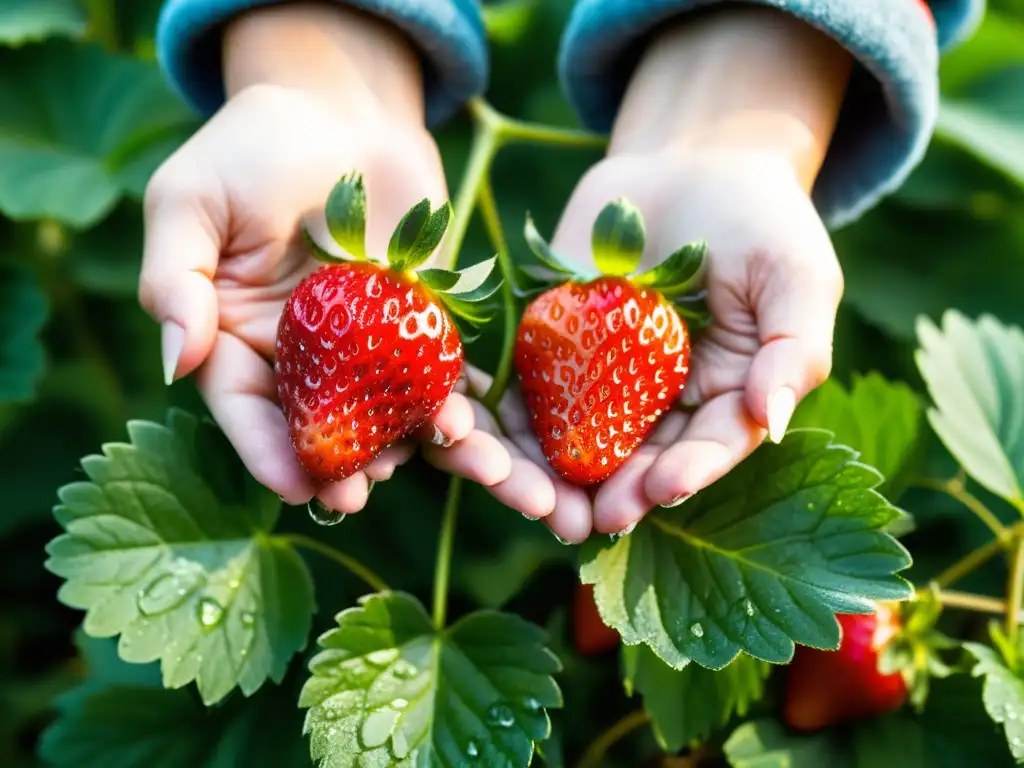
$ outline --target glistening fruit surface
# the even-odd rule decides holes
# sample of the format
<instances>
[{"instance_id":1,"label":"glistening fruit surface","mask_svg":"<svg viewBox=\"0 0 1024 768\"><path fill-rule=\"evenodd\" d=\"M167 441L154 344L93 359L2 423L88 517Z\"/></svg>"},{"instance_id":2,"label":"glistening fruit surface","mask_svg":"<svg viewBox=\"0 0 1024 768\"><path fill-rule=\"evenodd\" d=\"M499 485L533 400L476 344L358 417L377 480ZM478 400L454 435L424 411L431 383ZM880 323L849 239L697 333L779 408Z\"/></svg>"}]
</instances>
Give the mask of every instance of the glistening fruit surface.
<instances>
[{"instance_id":1,"label":"glistening fruit surface","mask_svg":"<svg viewBox=\"0 0 1024 768\"><path fill-rule=\"evenodd\" d=\"M682 392L689 372L690 342L688 330L674 308L656 290L637 287L624 278L605 277L584 283L566 282L539 295L527 308L519 326L514 360L534 433L551 465L561 476L578 485L590 485L610 476L643 440L657 420Z\"/></svg>"},{"instance_id":2,"label":"glistening fruit surface","mask_svg":"<svg viewBox=\"0 0 1024 768\"><path fill-rule=\"evenodd\" d=\"M279 325L275 365L279 394L299 460L310 475L323 480L341 480L366 466L386 446L410 434L438 409L456 385L463 358L463 345L447 313L422 282L368 261L325 266L305 279L291 294Z\"/></svg>"}]
</instances>

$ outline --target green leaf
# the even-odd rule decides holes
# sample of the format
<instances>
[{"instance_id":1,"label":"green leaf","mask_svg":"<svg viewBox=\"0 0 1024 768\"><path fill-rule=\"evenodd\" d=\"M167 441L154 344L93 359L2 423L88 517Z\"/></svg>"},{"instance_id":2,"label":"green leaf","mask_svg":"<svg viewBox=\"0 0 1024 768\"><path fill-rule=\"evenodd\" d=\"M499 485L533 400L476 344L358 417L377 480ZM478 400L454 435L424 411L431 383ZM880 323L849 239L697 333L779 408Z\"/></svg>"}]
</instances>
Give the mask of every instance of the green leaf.
<instances>
[{"instance_id":1,"label":"green leaf","mask_svg":"<svg viewBox=\"0 0 1024 768\"><path fill-rule=\"evenodd\" d=\"M501 45L512 45L519 41L528 29L538 6L538 0L504 0L500 2L491 2L482 5L481 10L488 40Z\"/></svg>"},{"instance_id":2,"label":"green leaf","mask_svg":"<svg viewBox=\"0 0 1024 768\"><path fill-rule=\"evenodd\" d=\"M86 231L72 235L67 253L63 256L68 262L67 269L72 280L83 290L93 294L114 298L128 298L135 302L138 291L141 263L140 254L143 248L143 217L142 206L135 200L124 200L113 212L97 225Z\"/></svg>"},{"instance_id":3,"label":"green leaf","mask_svg":"<svg viewBox=\"0 0 1024 768\"><path fill-rule=\"evenodd\" d=\"M650 717L656 738L663 751L677 753L693 740L704 740L716 729L728 723L733 715L744 716L751 705L762 697L771 666L742 654L720 671L713 671L691 663L678 672L667 666L644 645L623 647L627 692L636 691L643 697L644 706Z\"/></svg>"},{"instance_id":4,"label":"green leaf","mask_svg":"<svg viewBox=\"0 0 1024 768\"><path fill-rule=\"evenodd\" d=\"M701 280L707 252L707 244L703 242L683 246L658 265L630 279L636 285L649 286L658 290L666 296L671 297L694 289Z\"/></svg>"},{"instance_id":5,"label":"green leaf","mask_svg":"<svg viewBox=\"0 0 1024 768\"><path fill-rule=\"evenodd\" d=\"M428 268L417 272L418 277L431 289L438 292L443 292L447 291L456 285L460 279L460 275L456 272L439 268Z\"/></svg>"},{"instance_id":6,"label":"green leaf","mask_svg":"<svg viewBox=\"0 0 1024 768\"><path fill-rule=\"evenodd\" d=\"M353 172L343 176L334 186L325 204L325 216L328 230L336 243L355 259L366 260L365 237L367 203L363 176L359 173ZM322 248L316 249L325 252Z\"/></svg>"},{"instance_id":7,"label":"green leaf","mask_svg":"<svg viewBox=\"0 0 1024 768\"><path fill-rule=\"evenodd\" d=\"M500 269L495 269L497 258L493 257L458 271L459 281L446 292L464 302L472 303L485 301L494 295L502 285L503 277Z\"/></svg>"},{"instance_id":8,"label":"green leaf","mask_svg":"<svg viewBox=\"0 0 1024 768\"><path fill-rule=\"evenodd\" d=\"M976 661L971 672L973 676L983 678L984 684L982 693L985 710L994 722L1002 725L1011 753L1018 762L1024 762L1024 681L1013 672L995 650L979 643L967 642L962 646Z\"/></svg>"},{"instance_id":9,"label":"green leaf","mask_svg":"<svg viewBox=\"0 0 1024 768\"><path fill-rule=\"evenodd\" d=\"M35 278L30 271L12 266L0 265L0 404L26 401L32 398L45 368L45 352L39 337L48 315L48 303L38 286Z\"/></svg>"},{"instance_id":10,"label":"green leaf","mask_svg":"<svg viewBox=\"0 0 1024 768\"><path fill-rule=\"evenodd\" d=\"M941 329L924 317L918 321L919 346L915 358L934 405L928 412L929 421L938 436L968 474L990 491L1019 506L1024 505L1021 482L1024 471L1024 334L1018 326L1006 326L988 314L973 322L957 311L949 310L943 316Z\"/></svg>"},{"instance_id":11,"label":"green leaf","mask_svg":"<svg viewBox=\"0 0 1024 768\"><path fill-rule=\"evenodd\" d=\"M540 235L535 226L531 215L527 211L524 229L524 236L530 250L543 265L557 273L567 276L562 280L572 278L580 278L597 277L597 274L587 270L580 265L576 265L568 261L552 249L545 239Z\"/></svg>"},{"instance_id":12,"label":"green leaf","mask_svg":"<svg viewBox=\"0 0 1024 768\"><path fill-rule=\"evenodd\" d=\"M156 65L107 53L97 46L54 40L16 50L0 50L0 211L14 219L52 218L81 229L101 220L123 195L141 196L151 172L196 128L196 119L167 86Z\"/></svg>"},{"instance_id":13,"label":"green leaf","mask_svg":"<svg viewBox=\"0 0 1024 768\"><path fill-rule=\"evenodd\" d=\"M725 477L673 509L658 508L647 515L631 535L610 543L589 541L583 547L582 581L595 585L595 599L604 622L618 630L627 646L643 642L670 666L681 668L692 660L707 668L720 669L742 652L766 661L784 663L792 658L795 642L819 648L838 648L841 633L834 613L867 613L874 610L872 600L908 598L912 588L895 573L909 566L911 557L895 539L881 530L900 514L874 490L882 479L875 470L856 462L853 450L833 443L829 432L814 430L791 431L780 445L765 444Z\"/></svg>"},{"instance_id":14,"label":"green leaf","mask_svg":"<svg viewBox=\"0 0 1024 768\"><path fill-rule=\"evenodd\" d=\"M544 647L545 632L515 615L482 610L466 616L444 631L437 632L418 600L400 592L364 596L358 606L337 614L337 626L318 640L323 650L310 662L311 675L300 696L300 707L308 708L305 731L310 734L313 760L331 768L383 766L448 766L474 764L529 766L537 743L549 737L550 723L546 709L561 707L561 693L552 676L561 669L557 658Z\"/></svg>"},{"instance_id":15,"label":"green leaf","mask_svg":"<svg viewBox=\"0 0 1024 768\"><path fill-rule=\"evenodd\" d=\"M270 535L280 511L280 500L245 473L225 437L213 426L180 411L171 411L166 425L145 421L128 422L129 443L104 444L102 456L87 456L81 463L88 480L63 486L55 516L66 532L49 543L47 569L66 580L57 595L66 606L85 610L84 630L95 637L119 636L119 654L127 661L139 664L160 660L165 688L180 688L195 680L204 703L216 703L238 686L246 696L256 692L268 677L280 682L292 656L306 645L313 609L312 583L304 562L289 544Z\"/></svg>"},{"instance_id":16,"label":"green leaf","mask_svg":"<svg viewBox=\"0 0 1024 768\"><path fill-rule=\"evenodd\" d=\"M836 441L858 451L860 461L878 470L886 480L877 490L888 498L896 499L905 487L907 470L912 466L920 439L924 408L918 396L903 382L890 382L875 371L866 375L854 374L849 392L834 379L829 379L806 397L798 407L791 423L791 428L810 427L826 429L834 433Z\"/></svg>"},{"instance_id":17,"label":"green leaf","mask_svg":"<svg viewBox=\"0 0 1024 768\"><path fill-rule=\"evenodd\" d=\"M451 208L447 201L435 211L431 212L430 200L425 198L410 209L403 217L394 231L388 247L388 261L392 268L398 271L414 270L428 259L440 243L445 233L450 219Z\"/></svg>"},{"instance_id":18,"label":"green leaf","mask_svg":"<svg viewBox=\"0 0 1024 768\"><path fill-rule=\"evenodd\" d=\"M87 19L79 0L6 0L0 8L0 44L14 46L37 41L56 36L75 38L80 38L85 32Z\"/></svg>"},{"instance_id":19,"label":"green leaf","mask_svg":"<svg viewBox=\"0 0 1024 768\"><path fill-rule=\"evenodd\" d=\"M643 218L639 210L625 199L620 197L606 205L599 214L593 226L591 240L593 256L598 270L607 275L624 276L633 272L639 264L645 246L645 234Z\"/></svg>"},{"instance_id":20,"label":"green leaf","mask_svg":"<svg viewBox=\"0 0 1024 768\"><path fill-rule=\"evenodd\" d=\"M853 763L841 744L835 743L827 733L810 736L794 736L782 725L774 720L762 719L744 723L733 732L722 747L729 765L733 768L831 768L853 768Z\"/></svg>"},{"instance_id":21,"label":"green leaf","mask_svg":"<svg viewBox=\"0 0 1024 768\"><path fill-rule=\"evenodd\" d=\"M251 699L234 699L217 708L207 709L188 690L166 690L160 687L159 672L152 681L132 670L149 671L149 665L127 665L105 650L90 649L86 656L91 672L84 684L57 699L58 719L42 734L40 756L55 768L146 768L155 764L167 768L232 768L239 765L267 765L297 767L310 764L307 748L301 736L301 717L294 705L298 687L291 674L283 686L267 686ZM103 655L102 668L95 667L97 651Z\"/></svg>"},{"instance_id":22,"label":"green leaf","mask_svg":"<svg viewBox=\"0 0 1024 768\"><path fill-rule=\"evenodd\" d=\"M936 126L936 134L963 147L980 161L1005 174L1024 187L1024 154L1020 151L1024 143L1024 64L1018 64L997 71L973 82L956 97L943 99Z\"/></svg>"}]
</instances>

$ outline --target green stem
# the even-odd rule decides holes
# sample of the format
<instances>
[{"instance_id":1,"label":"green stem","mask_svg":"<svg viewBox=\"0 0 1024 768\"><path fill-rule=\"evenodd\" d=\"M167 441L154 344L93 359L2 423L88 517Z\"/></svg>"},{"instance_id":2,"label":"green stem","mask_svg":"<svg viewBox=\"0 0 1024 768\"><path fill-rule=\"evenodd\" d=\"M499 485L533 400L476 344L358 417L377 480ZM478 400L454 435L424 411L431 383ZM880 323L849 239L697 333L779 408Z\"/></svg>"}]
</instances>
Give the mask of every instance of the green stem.
<instances>
[{"instance_id":1,"label":"green stem","mask_svg":"<svg viewBox=\"0 0 1024 768\"><path fill-rule=\"evenodd\" d=\"M938 601L945 607L958 608L981 613L996 615L1003 615L1009 610L1007 602L996 598L951 590L937 590Z\"/></svg>"},{"instance_id":2,"label":"green stem","mask_svg":"<svg viewBox=\"0 0 1024 768\"><path fill-rule=\"evenodd\" d=\"M972 551L945 569L934 579L935 583L941 587L948 587L975 571L1001 552L1006 549L1007 542L1002 539L994 539L986 544ZM1016 526L1013 531L1019 531Z\"/></svg>"},{"instance_id":3,"label":"green stem","mask_svg":"<svg viewBox=\"0 0 1024 768\"><path fill-rule=\"evenodd\" d=\"M1015 538L1012 564L1007 591L1006 620L1006 631L1011 647L1017 648L1017 639L1020 620L1020 613L1024 588L1024 535L1019 535Z\"/></svg>"},{"instance_id":4,"label":"green stem","mask_svg":"<svg viewBox=\"0 0 1024 768\"><path fill-rule=\"evenodd\" d=\"M553 146L580 148L594 148L607 146L607 137L585 131L561 128L512 118L499 112L483 99L477 98L469 102L468 107L478 122L493 126L502 139L507 142L541 144Z\"/></svg>"},{"instance_id":5,"label":"green stem","mask_svg":"<svg viewBox=\"0 0 1024 768\"><path fill-rule=\"evenodd\" d=\"M598 736L585 751L578 764L578 768L599 768L602 764L605 756L610 748L626 736L649 722L649 717L646 711L641 709L629 713Z\"/></svg>"},{"instance_id":6,"label":"green stem","mask_svg":"<svg viewBox=\"0 0 1024 768\"><path fill-rule=\"evenodd\" d=\"M447 619L447 605L453 547L462 486L462 480L458 477L451 477L443 512L442 527L435 566L433 598L433 616L434 624L438 631L443 630Z\"/></svg>"},{"instance_id":7,"label":"green stem","mask_svg":"<svg viewBox=\"0 0 1024 768\"><path fill-rule=\"evenodd\" d=\"M288 543L296 547L304 548L316 552L337 563L364 582L374 590L378 592L391 591L387 584L371 570L353 557L309 536L295 533L276 535L275 540Z\"/></svg>"},{"instance_id":8,"label":"green stem","mask_svg":"<svg viewBox=\"0 0 1024 768\"><path fill-rule=\"evenodd\" d=\"M488 176L481 187L478 199L479 208L492 244L496 251L498 263L504 279L501 287L504 310L503 342L498 365L491 385L480 401L490 410L500 424L497 414L498 404L504 394L511 376L513 352L518 322L515 299L513 266L506 238L505 238L492 187Z\"/></svg>"},{"instance_id":9,"label":"green stem","mask_svg":"<svg viewBox=\"0 0 1024 768\"><path fill-rule=\"evenodd\" d=\"M116 52L119 47L119 37L114 0L83 0L86 10L93 39L99 43L110 52Z\"/></svg>"},{"instance_id":10,"label":"green stem","mask_svg":"<svg viewBox=\"0 0 1024 768\"><path fill-rule=\"evenodd\" d=\"M960 475L950 480L938 480L930 478L921 478L916 481L916 485L943 493L960 502L979 518L998 538L1005 540L1009 537L1008 530L987 506L967 490Z\"/></svg>"}]
</instances>

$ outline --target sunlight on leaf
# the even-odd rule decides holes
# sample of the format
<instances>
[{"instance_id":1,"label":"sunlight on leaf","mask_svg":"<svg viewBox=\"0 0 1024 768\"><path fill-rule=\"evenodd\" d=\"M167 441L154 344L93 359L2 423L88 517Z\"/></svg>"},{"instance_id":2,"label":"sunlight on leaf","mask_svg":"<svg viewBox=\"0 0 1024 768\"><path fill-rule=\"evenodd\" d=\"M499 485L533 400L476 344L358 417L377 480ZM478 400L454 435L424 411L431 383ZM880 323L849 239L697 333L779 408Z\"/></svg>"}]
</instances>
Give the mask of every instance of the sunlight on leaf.
<instances>
[{"instance_id":1,"label":"sunlight on leaf","mask_svg":"<svg viewBox=\"0 0 1024 768\"><path fill-rule=\"evenodd\" d=\"M25 401L32 397L45 367L45 352L39 337L48 315L48 303L31 272L14 267L0 266L0 404Z\"/></svg>"},{"instance_id":2,"label":"sunlight on leaf","mask_svg":"<svg viewBox=\"0 0 1024 768\"><path fill-rule=\"evenodd\" d=\"M918 395L903 382L890 382L875 371L865 376L855 373L850 391L833 379L828 380L803 399L792 419L791 428L810 427L826 429L834 433L836 442L851 447L859 453L858 460L878 470L885 479L878 489L886 498L895 499L904 488L906 470L914 459L922 425L923 407Z\"/></svg>"},{"instance_id":3,"label":"sunlight on leaf","mask_svg":"<svg viewBox=\"0 0 1024 768\"><path fill-rule=\"evenodd\" d=\"M247 476L224 437L216 428L181 411L172 411L166 425L143 421L128 422L129 443L104 444L103 455L83 458L82 467L89 479L62 487L55 515L66 531L49 543L47 569L66 580L58 593L62 603L85 611L84 630L95 638L120 635L118 650L124 660L141 664L160 660L165 687L180 688L195 680L204 703L211 704L224 698L236 686L249 696L269 678L280 681L292 656L306 645L313 608L312 582L304 562L291 546L269 536L282 506L278 498Z\"/></svg>"},{"instance_id":4,"label":"sunlight on leaf","mask_svg":"<svg viewBox=\"0 0 1024 768\"><path fill-rule=\"evenodd\" d=\"M934 404L928 411L929 422L947 448L968 474L990 491L1013 503L1024 504L1021 479L1024 474L1024 334L1019 327L1005 325L988 314L974 321L951 309L943 315L941 329L925 317L919 320L917 330L920 347L916 353L916 361Z\"/></svg>"},{"instance_id":5,"label":"sunlight on leaf","mask_svg":"<svg viewBox=\"0 0 1024 768\"><path fill-rule=\"evenodd\" d=\"M726 724L733 715L744 716L751 705L762 697L771 666L742 654L721 671L713 671L692 663L677 671L667 666L644 645L623 647L626 689L634 690L643 697L643 706L650 715L656 739L664 751L677 753L693 740L704 740L716 729Z\"/></svg>"},{"instance_id":6,"label":"sunlight on leaf","mask_svg":"<svg viewBox=\"0 0 1024 768\"><path fill-rule=\"evenodd\" d=\"M593 226L591 241L593 256L597 268L605 275L626 276L636 269L641 259L645 244L645 230L643 218L639 210L623 197L607 204L599 214Z\"/></svg>"},{"instance_id":7,"label":"sunlight on leaf","mask_svg":"<svg viewBox=\"0 0 1024 768\"><path fill-rule=\"evenodd\" d=\"M562 706L561 692L551 676L561 670L557 658L545 648L545 632L513 614L485 611L468 614L444 632L437 632L417 599L401 593L384 593L362 597L360 605L337 614L337 627L320 637L321 652L310 663L311 674L300 697L300 706L308 709L305 732L310 734L313 759L325 767L466 765L529 765L537 743L547 738L552 727L546 710Z\"/></svg>"},{"instance_id":8,"label":"sunlight on leaf","mask_svg":"<svg viewBox=\"0 0 1024 768\"><path fill-rule=\"evenodd\" d=\"M5 0L0 6L0 44L14 46L58 36L63 37L78 38L85 33L87 21L85 12L79 0Z\"/></svg>"},{"instance_id":9,"label":"sunlight on leaf","mask_svg":"<svg viewBox=\"0 0 1024 768\"><path fill-rule=\"evenodd\" d=\"M1013 672L995 650L979 643L969 642L963 644L964 649L977 661L972 670L972 676L984 678L984 685L982 695L985 709L993 721L1002 725L1012 756L1020 762L1024 762L1024 681Z\"/></svg>"},{"instance_id":10,"label":"sunlight on leaf","mask_svg":"<svg viewBox=\"0 0 1024 768\"><path fill-rule=\"evenodd\" d=\"M908 598L913 589L895 573L908 567L912 559L899 542L881 530L901 514L874 490L882 479L875 470L855 461L851 449L833 443L829 432L821 430L791 431L780 445L765 444L724 478L674 509L656 509L628 536L610 543L589 541L583 547L582 581L595 584L595 598L604 622L620 631L627 646L643 642L667 663L678 669L691 661L719 670L743 651L761 660L783 663L792 659L795 643L822 648L838 648L840 632L834 613L868 613L875 609L872 600Z\"/></svg>"}]
</instances>

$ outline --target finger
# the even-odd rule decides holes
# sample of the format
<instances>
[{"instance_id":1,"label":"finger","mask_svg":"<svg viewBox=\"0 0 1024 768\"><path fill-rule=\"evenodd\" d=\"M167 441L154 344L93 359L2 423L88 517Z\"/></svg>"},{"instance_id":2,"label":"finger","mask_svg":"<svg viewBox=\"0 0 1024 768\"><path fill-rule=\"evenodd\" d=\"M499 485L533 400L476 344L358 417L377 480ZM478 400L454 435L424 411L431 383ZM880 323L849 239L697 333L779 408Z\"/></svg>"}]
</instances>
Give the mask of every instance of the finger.
<instances>
[{"instance_id":1,"label":"finger","mask_svg":"<svg viewBox=\"0 0 1024 768\"><path fill-rule=\"evenodd\" d=\"M659 446L647 444L635 451L628 461L602 484L594 500L594 529L601 533L615 534L629 532L653 505L648 501L644 488L644 479L649 469L657 459L663 449Z\"/></svg>"},{"instance_id":2,"label":"finger","mask_svg":"<svg viewBox=\"0 0 1024 768\"><path fill-rule=\"evenodd\" d=\"M827 252L775 271L760 295L756 297L755 309L762 346L753 359L746 385L746 404L757 423L768 429L774 443L782 439L796 406L805 395L828 378L831 368L835 320L842 292L842 276L830 245L826 244Z\"/></svg>"},{"instance_id":3,"label":"finger","mask_svg":"<svg viewBox=\"0 0 1024 768\"><path fill-rule=\"evenodd\" d=\"M363 472L358 472L342 480L325 484L317 493L317 498L332 511L345 515L355 514L364 508L368 500L370 488L367 475Z\"/></svg>"},{"instance_id":4,"label":"finger","mask_svg":"<svg viewBox=\"0 0 1024 768\"><path fill-rule=\"evenodd\" d=\"M276 386L272 368L258 354L234 336L222 332L217 335L213 349L197 376L198 387L214 418L219 424L248 470L257 481L277 493L289 504L301 504L313 497L316 488L296 458L284 416L276 401Z\"/></svg>"},{"instance_id":5,"label":"finger","mask_svg":"<svg viewBox=\"0 0 1024 768\"><path fill-rule=\"evenodd\" d=\"M416 438L437 445L446 447L455 442L465 439L473 429L474 423L473 407L464 395L453 392L446 400L430 420L416 431Z\"/></svg>"},{"instance_id":6,"label":"finger","mask_svg":"<svg viewBox=\"0 0 1024 768\"><path fill-rule=\"evenodd\" d=\"M390 446L382 451L364 471L370 481L377 482L383 482L391 478L398 466L405 464L415 454L415 445L410 442L401 442Z\"/></svg>"},{"instance_id":7,"label":"finger","mask_svg":"<svg viewBox=\"0 0 1024 768\"><path fill-rule=\"evenodd\" d=\"M437 468L487 487L491 487L507 479L511 472L512 466L511 459L505 447L496 437L479 430L474 430L464 439L448 448L428 444L423 447L423 456L429 463Z\"/></svg>"},{"instance_id":8,"label":"finger","mask_svg":"<svg viewBox=\"0 0 1024 768\"><path fill-rule=\"evenodd\" d=\"M222 241L208 202L202 201L194 194L200 183L194 176L185 176L171 163L155 174L146 190L144 212L144 247L138 294L141 306L162 326L161 346L165 379L168 383L195 370L209 355L217 338L218 322L217 299L212 280L217 267Z\"/></svg>"},{"instance_id":9,"label":"finger","mask_svg":"<svg viewBox=\"0 0 1024 768\"><path fill-rule=\"evenodd\" d=\"M753 420L745 405L743 392L736 391L723 394L707 403L693 414L679 441L663 451L647 471L644 481L644 492L651 505L671 506L682 501L719 479L746 457L764 440L765 430Z\"/></svg>"},{"instance_id":10,"label":"finger","mask_svg":"<svg viewBox=\"0 0 1024 768\"><path fill-rule=\"evenodd\" d=\"M557 536L566 543L577 544L583 542L590 535L592 528L592 507L590 499L585 489L571 485L563 481L555 481L556 498L554 510L547 517L543 518L543 523Z\"/></svg>"}]
</instances>

